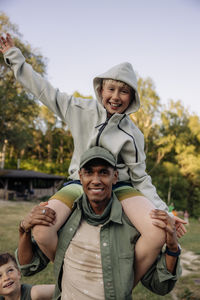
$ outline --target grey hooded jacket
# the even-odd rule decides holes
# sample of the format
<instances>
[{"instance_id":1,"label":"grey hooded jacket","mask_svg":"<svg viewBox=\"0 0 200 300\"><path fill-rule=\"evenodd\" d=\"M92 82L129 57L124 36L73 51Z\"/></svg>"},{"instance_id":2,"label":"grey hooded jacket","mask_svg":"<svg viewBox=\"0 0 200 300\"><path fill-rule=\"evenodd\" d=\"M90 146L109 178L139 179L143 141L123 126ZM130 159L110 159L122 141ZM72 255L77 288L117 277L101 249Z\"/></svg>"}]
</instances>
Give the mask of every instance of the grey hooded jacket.
<instances>
[{"instance_id":1,"label":"grey hooded jacket","mask_svg":"<svg viewBox=\"0 0 200 300\"><path fill-rule=\"evenodd\" d=\"M44 78L34 71L30 65L26 63L24 57L18 48L12 46L4 55L5 62L11 67L17 80L30 92L68 125L74 140L74 151L69 170L69 178L74 180L79 178L78 174L80 157L88 148L96 145L107 148L114 155L117 160L117 166L119 173L119 181L124 181L131 180L133 186L144 194L157 208L161 209L168 210L166 205L159 197L151 181L151 177L146 173L146 169L144 147L144 138L141 132L130 119L129 115L139 109L140 103L137 91L137 80L133 69L130 63L123 63L114 67L107 72L95 78L93 82L97 100L77 98L62 92L55 88ZM111 118L107 119L107 113L101 102L100 91L102 78L108 78L123 81L133 88L135 92L135 97L125 112L122 114L115 113Z\"/></svg>"}]
</instances>

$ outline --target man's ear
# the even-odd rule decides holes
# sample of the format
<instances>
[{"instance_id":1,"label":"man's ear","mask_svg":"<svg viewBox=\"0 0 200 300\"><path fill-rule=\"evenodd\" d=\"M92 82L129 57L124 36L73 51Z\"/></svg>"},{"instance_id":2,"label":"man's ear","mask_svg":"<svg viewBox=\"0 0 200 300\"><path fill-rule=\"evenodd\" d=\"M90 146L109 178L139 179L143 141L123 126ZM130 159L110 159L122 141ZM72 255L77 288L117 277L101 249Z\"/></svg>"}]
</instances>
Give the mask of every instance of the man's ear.
<instances>
[{"instance_id":1,"label":"man's ear","mask_svg":"<svg viewBox=\"0 0 200 300\"><path fill-rule=\"evenodd\" d=\"M118 180L118 170L114 170L113 183L114 184L116 184Z\"/></svg>"},{"instance_id":2,"label":"man's ear","mask_svg":"<svg viewBox=\"0 0 200 300\"><path fill-rule=\"evenodd\" d=\"M79 170L78 172L79 174L79 178L82 185L82 177L81 170Z\"/></svg>"}]
</instances>

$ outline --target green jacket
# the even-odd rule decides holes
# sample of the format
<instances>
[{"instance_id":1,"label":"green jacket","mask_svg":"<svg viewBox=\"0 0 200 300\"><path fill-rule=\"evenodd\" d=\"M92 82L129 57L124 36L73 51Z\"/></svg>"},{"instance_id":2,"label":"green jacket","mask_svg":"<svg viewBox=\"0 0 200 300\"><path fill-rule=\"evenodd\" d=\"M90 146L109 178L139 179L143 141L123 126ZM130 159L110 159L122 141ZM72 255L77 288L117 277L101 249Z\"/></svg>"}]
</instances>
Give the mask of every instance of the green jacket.
<instances>
[{"instance_id":1,"label":"green jacket","mask_svg":"<svg viewBox=\"0 0 200 300\"><path fill-rule=\"evenodd\" d=\"M106 300L131 300L134 280L134 247L139 235L138 231L132 225L124 213L121 204L113 193L113 200L110 217L103 225L100 232L100 242L102 262L105 297ZM71 216L61 229L59 232L59 238L54 265L54 269L56 281L56 285L54 299L60 299L61 291L62 270L65 253L80 224L82 217L81 201L84 196L80 196L75 202ZM167 271L165 263L165 256L161 254L156 262L147 273L142 280L143 285L155 293L162 295L164 295L172 290L178 277L180 274L180 266L178 261L176 275L173 275ZM36 247L35 252L35 257L30 265L23 266L19 266L24 276L28 276L39 271L48 264L48 258L47 260Z\"/></svg>"}]
</instances>

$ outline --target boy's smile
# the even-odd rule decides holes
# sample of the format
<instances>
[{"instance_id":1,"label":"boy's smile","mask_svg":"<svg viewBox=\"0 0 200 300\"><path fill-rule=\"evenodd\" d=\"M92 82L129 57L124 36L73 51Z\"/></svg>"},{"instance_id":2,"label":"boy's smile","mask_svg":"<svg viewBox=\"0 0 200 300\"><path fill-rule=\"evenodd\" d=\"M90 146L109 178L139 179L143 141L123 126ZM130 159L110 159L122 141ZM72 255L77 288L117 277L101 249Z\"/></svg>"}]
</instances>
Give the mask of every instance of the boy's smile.
<instances>
[{"instance_id":1,"label":"boy's smile","mask_svg":"<svg viewBox=\"0 0 200 300\"><path fill-rule=\"evenodd\" d=\"M119 82L116 81L108 82L107 81L103 84L101 92L102 99L102 103L104 107L110 115L115 114L113 113L118 113L120 114L125 112L128 107L130 103L131 97L131 89L125 86L119 85Z\"/></svg>"}]
</instances>

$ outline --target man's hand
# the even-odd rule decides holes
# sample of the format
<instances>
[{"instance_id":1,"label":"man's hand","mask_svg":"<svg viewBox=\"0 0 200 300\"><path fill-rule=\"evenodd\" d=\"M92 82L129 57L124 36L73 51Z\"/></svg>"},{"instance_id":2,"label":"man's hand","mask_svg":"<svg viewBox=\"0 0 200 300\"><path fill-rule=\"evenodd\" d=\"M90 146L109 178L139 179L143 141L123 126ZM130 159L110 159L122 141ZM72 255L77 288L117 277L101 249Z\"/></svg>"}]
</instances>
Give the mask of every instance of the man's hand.
<instances>
[{"instance_id":1,"label":"man's hand","mask_svg":"<svg viewBox=\"0 0 200 300\"><path fill-rule=\"evenodd\" d=\"M174 216L175 224L178 238L182 237L187 231L184 225L182 224L186 224L188 223L184 220L176 216Z\"/></svg>"},{"instance_id":2,"label":"man's hand","mask_svg":"<svg viewBox=\"0 0 200 300\"><path fill-rule=\"evenodd\" d=\"M47 206L48 202L44 202L39 205L35 206L31 211L24 219L22 222L23 227L25 231L29 231L31 229L36 225L41 225L50 226L50 225L55 223L56 215L54 210L50 208L45 206L46 204Z\"/></svg>"},{"instance_id":3,"label":"man's hand","mask_svg":"<svg viewBox=\"0 0 200 300\"><path fill-rule=\"evenodd\" d=\"M156 209L151 211L150 216L152 217L153 221L152 223L156 226L165 230L166 234L166 244L170 251L175 252L178 250L178 243L176 231L176 227L174 218L170 217L167 212L163 211L163 210Z\"/></svg>"},{"instance_id":4,"label":"man's hand","mask_svg":"<svg viewBox=\"0 0 200 300\"><path fill-rule=\"evenodd\" d=\"M14 42L9 33L8 32L5 39L2 35L0 38L0 52L4 54L6 51L10 49L10 48L15 46L14 43Z\"/></svg>"}]
</instances>

